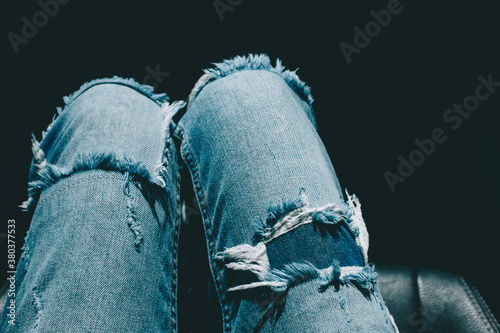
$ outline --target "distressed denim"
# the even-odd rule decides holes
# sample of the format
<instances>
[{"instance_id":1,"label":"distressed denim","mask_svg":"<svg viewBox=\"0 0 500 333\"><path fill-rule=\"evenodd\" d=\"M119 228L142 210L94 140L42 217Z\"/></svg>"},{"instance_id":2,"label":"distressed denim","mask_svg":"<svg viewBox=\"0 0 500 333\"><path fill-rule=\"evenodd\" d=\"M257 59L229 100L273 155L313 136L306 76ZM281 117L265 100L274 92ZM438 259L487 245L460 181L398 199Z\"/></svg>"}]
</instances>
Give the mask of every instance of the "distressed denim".
<instances>
[{"instance_id":1,"label":"distressed denim","mask_svg":"<svg viewBox=\"0 0 500 333\"><path fill-rule=\"evenodd\" d=\"M17 322L15 326L9 324L5 311L1 321L1 332L177 332L177 269L179 232L182 218L181 168L187 168L202 216L210 267L221 309L223 332L397 332L396 328L378 290L375 270L368 260L368 236L358 197L342 191L327 153L317 133L310 90L293 72L286 70L279 61L273 67L266 55L252 55L224 61L207 70L194 87L186 103L168 101L166 94L155 94L152 88L128 79L114 78L91 81L67 98L40 142L33 138L33 161L30 173L29 198L21 207L34 213L16 275ZM184 113L177 124L171 119L181 108Z\"/></svg>"}]
</instances>

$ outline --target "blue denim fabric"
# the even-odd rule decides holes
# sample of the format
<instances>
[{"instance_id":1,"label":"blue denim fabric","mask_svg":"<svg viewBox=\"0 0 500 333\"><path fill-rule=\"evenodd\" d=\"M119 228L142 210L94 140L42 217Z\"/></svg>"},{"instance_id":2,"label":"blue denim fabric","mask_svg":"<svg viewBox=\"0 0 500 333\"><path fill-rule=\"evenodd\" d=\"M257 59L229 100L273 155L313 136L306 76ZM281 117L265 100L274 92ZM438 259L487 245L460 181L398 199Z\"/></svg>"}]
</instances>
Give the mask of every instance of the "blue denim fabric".
<instances>
[{"instance_id":1,"label":"blue denim fabric","mask_svg":"<svg viewBox=\"0 0 500 333\"><path fill-rule=\"evenodd\" d=\"M166 104L165 96L150 94L137 84L120 78L94 81L66 100L66 105L52 124L40 144L34 140L35 159L32 168L30 188L32 195L30 205L36 207L16 275L16 291L17 320L15 326L8 324L4 313L0 332L160 332L176 330L176 294L177 242L180 222L178 165L175 147L164 134L163 119L166 115L160 104ZM157 169L160 163L166 168L164 173Z\"/></svg>"},{"instance_id":2,"label":"blue denim fabric","mask_svg":"<svg viewBox=\"0 0 500 333\"><path fill-rule=\"evenodd\" d=\"M354 239L359 231L350 227L348 215L353 212L345 202L334 170L327 153L317 133L308 88L292 73L271 67L267 58L263 57L237 58L218 65L202 77L191 94L188 109L178 125L176 134L181 140L180 153L190 171L204 222L211 268L223 314L224 332L280 331L288 332L394 332L395 328L382 300L372 273ZM307 200L307 205L313 212L311 221L269 241L263 246L255 236L262 227L268 231L273 229L283 217L303 207L300 200ZM353 282L323 275L329 273L328 269L349 269L353 266L366 270L353 278ZM342 213L332 214L333 207L338 207ZM320 217L333 217L326 222Z\"/></svg>"},{"instance_id":3,"label":"blue denim fabric","mask_svg":"<svg viewBox=\"0 0 500 333\"><path fill-rule=\"evenodd\" d=\"M266 55L233 58L205 71L191 93L187 110L177 125L171 119L185 104L181 102L169 104L166 94L154 94L152 88L119 78L92 81L64 100L66 104L39 142L33 141L34 158L30 174L29 200L22 207L34 210L31 226L16 274L17 326L8 325L5 311L0 323L2 332L158 332L177 331L177 254L181 216L180 169L184 163L189 171L203 220L210 266L222 311L223 332L397 332L378 290L375 273L367 258L368 240L358 201L354 196L344 197L329 157L317 133L309 88L292 72L285 70L279 62L273 67Z\"/></svg>"}]
</instances>

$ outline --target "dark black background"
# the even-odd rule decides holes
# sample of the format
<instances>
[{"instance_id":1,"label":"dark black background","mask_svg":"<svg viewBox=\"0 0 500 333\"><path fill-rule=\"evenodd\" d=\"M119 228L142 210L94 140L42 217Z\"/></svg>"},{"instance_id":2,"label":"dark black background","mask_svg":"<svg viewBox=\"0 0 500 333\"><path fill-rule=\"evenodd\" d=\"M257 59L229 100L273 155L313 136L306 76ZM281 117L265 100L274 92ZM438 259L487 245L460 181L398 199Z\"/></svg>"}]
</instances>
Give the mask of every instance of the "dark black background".
<instances>
[{"instance_id":1,"label":"dark black background","mask_svg":"<svg viewBox=\"0 0 500 333\"><path fill-rule=\"evenodd\" d=\"M30 132L39 136L51 120L57 106L62 106L62 96L70 94L83 83L95 78L117 75L142 80L147 73L146 66L159 67L170 74L157 88L168 93L172 100L185 99L204 67L234 55L265 52L274 59L278 56L289 69L300 68L298 75L311 86L319 129L342 184L361 199L364 214L371 236L370 259L375 262L427 266L457 273L476 285L498 317L500 306L496 269L498 249L499 165L498 160L500 91L495 91L455 132L442 120L443 113L455 103L462 103L465 97L473 94L480 75L500 81L499 44L500 21L492 0L474 2L402 0L403 10L348 64L339 47L339 42L353 43L355 25L362 28L372 18L369 11L386 9L388 0L359 2L353 1L282 1L244 0L220 20L211 1L73 1L61 6L58 12L16 55L6 36L9 31L20 35L23 15L30 19L41 7L34 1L11 1L3 5L2 14L2 107L2 233L6 233L6 220L15 217L20 234L28 227L28 218L15 207L25 199L28 167L31 159ZM437 126L444 129L449 138L392 193L383 176L384 171L396 172L398 155L408 156L415 148L414 140L427 138Z\"/></svg>"}]
</instances>

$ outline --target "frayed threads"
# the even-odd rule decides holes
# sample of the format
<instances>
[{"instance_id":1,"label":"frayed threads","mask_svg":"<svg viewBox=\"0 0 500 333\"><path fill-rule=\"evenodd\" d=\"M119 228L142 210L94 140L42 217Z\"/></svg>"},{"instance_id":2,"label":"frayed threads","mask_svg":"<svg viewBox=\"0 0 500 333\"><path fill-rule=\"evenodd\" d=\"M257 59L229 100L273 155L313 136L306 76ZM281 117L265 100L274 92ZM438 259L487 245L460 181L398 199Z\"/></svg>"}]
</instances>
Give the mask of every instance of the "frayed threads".
<instances>
[{"instance_id":1,"label":"frayed threads","mask_svg":"<svg viewBox=\"0 0 500 333\"><path fill-rule=\"evenodd\" d=\"M133 178L153 186L165 186L156 177L152 177L146 167L132 158L123 153L119 155L113 152L102 152L100 153L92 153L80 154L76 157L72 167L68 168L64 168L51 164L47 163L44 169L37 170L38 180L30 182L28 188L28 199L20 205L20 208L26 211L30 210L37 201L42 191L46 188L54 184L61 179L66 178L75 173L85 171L97 169L122 172L123 173L128 172Z\"/></svg>"},{"instance_id":2,"label":"frayed threads","mask_svg":"<svg viewBox=\"0 0 500 333\"><path fill-rule=\"evenodd\" d=\"M281 270L272 269L271 273L271 277L283 283L283 287L282 291L311 279L316 279L320 282L320 286L317 290L321 292L326 291L329 285L333 284L338 281L341 275L341 269L337 260L334 260L331 266L325 269L319 269L317 268L309 262L288 264Z\"/></svg>"},{"instance_id":3,"label":"frayed threads","mask_svg":"<svg viewBox=\"0 0 500 333\"><path fill-rule=\"evenodd\" d=\"M316 279L320 284L318 291L323 292L327 290L330 285L355 285L364 290L372 292L377 276L372 266L359 267L355 266L349 267L340 267L338 260L332 260L332 265L324 269L319 269L309 262L295 263L285 265L283 269L270 269L269 262L267 255L266 247L262 242L256 246L251 246L247 244L239 245L228 249L216 255L216 259L220 260L225 264L227 268L237 271L246 271L254 273L258 281L245 284L229 288L228 292L241 291L262 287L267 287L276 292L283 292L292 287L312 279Z\"/></svg>"},{"instance_id":4,"label":"frayed threads","mask_svg":"<svg viewBox=\"0 0 500 333\"><path fill-rule=\"evenodd\" d=\"M33 298L32 303L34 307L36 315L36 318L35 323L33 328L33 332L38 332L40 327L40 323L43 312L43 303L41 297L36 291L37 290L33 289Z\"/></svg>"},{"instance_id":5,"label":"frayed threads","mask_svg":"<svg viewBox=\"0 0 500 333\"><path fill-rule=\"evenodd\" d=\"M75 92L68 96L62 97L66 107L87 90L94 86L101 84L118 84L122 85L127 86L136 90L152 100L160 106L169 101L169 96L165 93L158 94L154 93L154 87L147 85L139 83L132 78L122 78L118 76L114 76L111 78L102 78L93 80L88 82L84 84Z\"/></svg>"},{"instance_id":6,"label":"frayed threads","mask_svg":"<svg viewBox=\"0 0 500 333\"><path fill-rule=\"evenodd\" d=\"M93 80L83 84L78 90L68 96L63 96L64 107L56 107L57 112L54 115L51 122L48 126L42 133L42 138L39 143L34 134L32 134L32 150L34 158L34 166L38 169L44 169L47 163L44 152L40 147L41 143L48 133L61 113L82 94L89 89L94 86L102 84L116 84L129 87L135 90L149 98L161 107L165 109L165 115L171 118L178 110L179 103L177 102L170 105L168 104L169 99L168 95L164 93L158 94L154 93L154 87L147 85L138 83L133 78L123 78L116 76L109 78L102 78ZM175 111L172 115L170 111Z\"/></svg>"},{"instance_id":7,"label":"frayed threads","mask_svg":"<svg viewBox=\"0 0 500 333\"><path fill-rule=\"evenodd\" d=\"M124 176L125 181L123 191L127 199L127 224L134 234L135 239L134 242L135 248L137 252L140 252L140 246L143 240L142 233L142 229L136 218L136 213L133 201L134 201L133 197L130 191L130 173L126 172Z\"/></svg>"},{"instance_id":8,"label":"frayed threads","mask_svg":"<svg viewBox=\"0 0 500 333\"><path fill-rule=\"evenodd\" d=\"M160 162L156 165L155 169L155 173L159 181L163 184L162 187L167 186L165 185L167 174L167 167L169 163L169 158L171 154L171 147L172 143L171 132L172 118L176 115L178 111L185 107L186 102L182 101L177 101L171 104L166 103L162 108L163 118L163 132L165 144L162 156Z\"/></svg>"},{"instance_id":9,"label":"frayed threads","mask_svg":"<svg viewBox=\"0 0 500 333\"><path fill-rule=\"evenodd\" d=\"M23 261L24 261L24 266L25 272L27 272L29 263L30 255L30 249L28 244L29 234L30 234L29 229L25 237L24 238L24 243L21 249L21 255L20 260Z\"/></svg>"},{"instance_id":10,"label":"frayed threads","mask_svg":"<svg viewBox=\"0 0 500 333\"><path fill-rule=\"evenodd\" d=\"M338 261L334 260L331 266L325 269L319 269L308 262L287 264L280 270L270 268L266 244L279 237L301 226L309 223L334 224L343 223L353 236L367 265L368 235L362 216L360 203L357 197L346 192L349 202L340 207L333 203L317 208L311 208L304 189L300 189L300 198L289 201L282 201L268 208L268 215L266 221L258 218L254 221L255 233L253 237L254 246L244 244L232 247L216 255L216 259L223 261L229 270L252 272L258 281L230 288L229 291L245 290L260 287L268 287L275 291L284 291L295 285L311 279L317 279L321 282L320 291L326 290L329 285L337 283L353 283L363 289L372 291L376 275L371 266L361 267L355 266L341 268Z\"/></svg>"},{"instance_id":11,"label":"frayed threads","mask_svg":"<svg viewBox=\"0 0 500 333\"><path fill-rule=\"evenodd\" d=\"M374 284L378 276L375 270L373 265L369 264L364 267L359 267L355 266L349 267L341 267L341 273L339 279L340 282L346 284L356 285L360 287L365 290L372 292L374 291Z\"/></svg>"},{"instance_id":12,"label":"frayed threads","mask_svg":"<svg viewBox=\"0 0 500 333\"><path fill-rule=\"evenodd\" d=\"M349 210L343 209L332 203L319 208L311 208L304 190L300 190L300 198L292 201L283 201L270 207L268 213L266 220L256 217L254 221L254 225L255 233L253 237L254 244L259 242L268 243L274 239L303 225L315 222L326 224L335 224L341 222L346 222L350 219Z\"/></svg>"},{"instance_id":13,"label":"frayed threads","mask_svg":"<svg viewBox=\"0 0 500 333\"><path fill-rule=\"evenodd\" d=\"M196 97L203 88L205 86L210 82L229 75L236 72L244 70L263 70L278 74L282 77L292 90L294 90L299 96L301 98L310 104L314 101L309 88L305 83L306 82L301 81L295 71L286 70L282 64L280 59L277 59L276 66L273 67L268 56L264 54L250 54L247 56L238 56L220 63L212 63L216 68L206 69L205 68L204 73L195 85L189 96L188 103L188 109Z\"/></svg>"},{"instance_id":14,"label":"frayed threads","mask_svg":"<svg viewBox=\"0 0 500 333\"><path fill-rule=\"evenodd\" d=\"M56 107L57 112L54 116L51 123L46 130L42 132L42 140L53 125L59 115L84 92L97 85L104 84L116 84L126 86L135 90L154 101L158 105L162 107L166 104L168 105L169 98L167 94L165 93L158 94L154 93L154 87L139 83L132 78L123 78L118 76L114 76L111 78L103 78L97 79L84 83L78 90L67 96L63 96L64 107Z\"/></svg>"},{"instance_id":15,"label":"frayed threads","mask_svg":"<svg viewBox=\"0 0 500 333\"><path fill-rule=\"evenodd\" d=\"M368 262L369 236L367 228L363 218L361 208L361 204L358 198L354 194L350 196L346 188L347 202L349 208L349 212L350 218L347 223L349 228L354 235L356 243L360 249L362 253L365 263L369 263Z\"/></svg>"},{"instance_id":16,"label":"frayed threads","mask_svg":"<svg viewBox=\"0 0 500 333\"><path fill-rule=\"evenodd\" d=\"M348 202L340 207L335 204L328 204L322 207L314 208L309 207L309 202L305 193L305 189L300 189L300 198L289 201L283 201L270 207L266 221L257 216L254 221L254 227L255 233L253 237L254 244L261 242L266 244L278 237L308 223L335 224L340 223L344 223L353 236L363 256L365 263L368 263L368 253L369 239L367 230L361 212L361 205L358 198L354 195L351 196L346 190Z\"/></svg>"},{"instance_id":17,"label":"frayed threads","mask_svg":"<svg viewBox=\"0 0 500 333\"><path fill-rule=\"evenodd\" d=\"M245 270L250 271L262 280L265 280L269 271L270 266L267 254L266 247L263 243L259 243L256 247L246 244L240 245L227 249L221 253L216 254L215 259L223 261L229 269L236 270Z\"/></svg>"},{"instance_id":18,"label":"frayed threads","mask_svg":"<svg viewBox=\"0 0 500 333\"><path fill-rule=\"evenodd\" d=\"M47 163L44 152L43 151L40 147L40 143L36 138L34 134L32 132L32 147L33 159L33 163L36 169L42 169L46 167ZM46 132L47 131L42 132L45 134Z\"/></svg>"}]
</instances>

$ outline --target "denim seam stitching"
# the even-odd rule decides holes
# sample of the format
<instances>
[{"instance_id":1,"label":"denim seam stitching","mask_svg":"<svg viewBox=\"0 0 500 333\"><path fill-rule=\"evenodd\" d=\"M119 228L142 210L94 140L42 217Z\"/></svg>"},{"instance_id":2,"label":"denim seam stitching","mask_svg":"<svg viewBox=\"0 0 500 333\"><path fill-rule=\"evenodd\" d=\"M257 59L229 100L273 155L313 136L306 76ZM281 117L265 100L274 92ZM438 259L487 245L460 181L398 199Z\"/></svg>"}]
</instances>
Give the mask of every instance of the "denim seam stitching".
<instances>
[{"instance_id":1,"label":"denim seam stitching","mask_svg":"<svg viewBox=\"0 0 500 333\"><path fill-rule=\"evenodd\" d=\"M66 190L71 187L75 186L83 182L98 179L112 179L123 180L123 179L119 177L105 176L95 176L93 177L85 178L73 183L66 186L56 191L47 197L40 201L38 201L37 205L42 203L48 200L61 192L62 192ZM79 173L75 173L74 175L75 175ZM88 171L92 171L94 170L90 170Z\"/></svg>"},{"instance_id":2,"label":"denim seam stitching","mask_svg":"<svg viewBox=\"0 0 500 333\"><path fill-rule=\"evenodd\" d=\"M375 290L374 295L378 302L382 310L386 324L394 329L395 333L396 332L398 331L397 326L395 329L395 324L391 319L390 317L391 315L388 308L387 307L384 302L382 296L379 291L377 282L375 280Z\"/></svg>"},{"instance_id":3,"label":"denim seam stitching","mask_svg":"<svg viewBox=\"0 0 500 333\"><path fill-rule=\"evenodd\" d=\"M184 138L182 132L181 134L183 141L183 148L181 148L181 154L193 173L193 183L197 189L196 194L200 191L203 207L200 207L202 214L205 218L205 222L204 225L206 230L212 229L208 222L210 218L208 214L207 203L203 189L199 181L199 170L188 143ZM209 243L214 243L213 232L209 236L205 231L205 235L209 241L208 243L210 259L215 282L218 284L218 287L222 287L222 280L218 272L216 263L213 259L213 255L215 254L215 249ZM231 331L231 322L225 319L226 315L230 315L223 305L227 305L227 301L224 295L224 293L219 291L217 287L221 305L221 309L223 324L223 331Z\"/></svg>"},{"instance_id":4,"label":"denim seam stitching","mask_svg":"<svg viewBox=\"0 0 500 333\"><path fill-rule=\"evenodd\" d=\"M178 263L179 247L180 227L181 227L180 223L176 223L174 226L173 253L173 267L171 289L172 290L171 299L173 300L171 306L171 313L174 319L171 323L173 332L178 332L178 308L177 304L178 292ZM176 201L177 213L177 217L180 217L180 180L179 173L177 173L176 190L177 190Z\"/></svg>"}]
</instances>

